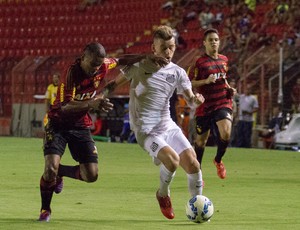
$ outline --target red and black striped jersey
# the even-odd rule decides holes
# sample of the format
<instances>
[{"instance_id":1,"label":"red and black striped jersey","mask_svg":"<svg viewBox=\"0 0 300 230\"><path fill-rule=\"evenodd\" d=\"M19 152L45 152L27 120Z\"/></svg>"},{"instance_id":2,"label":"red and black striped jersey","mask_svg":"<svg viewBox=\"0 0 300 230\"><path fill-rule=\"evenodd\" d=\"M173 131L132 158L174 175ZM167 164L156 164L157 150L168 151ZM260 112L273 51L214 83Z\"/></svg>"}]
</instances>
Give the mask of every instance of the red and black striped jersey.
<instances>
[{"instance_id":1,"label":"red and black striped jersey","mask_svg":"<svg viewBox=\"0 0 300 230\"><path fill-rule=\"evenodd\" d=\"M62 106L73 100L77 101L81 101L90 99L96 96L97 93L99 93L99 87L101 82L106 75L109 70L116 67L117 63L116 59L110 58L105 58L103 63L93 76L87 75L83 70L80 65L80 59L77 59L67 70L64 78L58 87L56 99L49 112L48 111L48 116L52 121L61 123L61 125L72 128L74 127L79 128L85 128L91 126L92 122L90 117L87 111L79 112L72 114L65 115L61 113L61 106Z\"/></svg>"},{"instance_id":2,"label":"red and black striped jersey","mask_svg":"<svg viewBox=\"0 0 300 230\"><path fill-rule=\"evenodd\" d=\"M200 106L196 110L195 116L205 116L218 109L223 108L227 108L232 109L232 100L228 97L227 93L227 89L226 79L228 78L227 74L228 68L228 59L226 56L219 54L217 60L205 54L200 57L196 61L194 66L190 68L189 72L189 76L190 80L203 80L207 78L212 74L216 76L217 79L215 83L207 84L199 87L195 90L199 93L203 95L206 101Z\"/></svg>"}]
</instances>

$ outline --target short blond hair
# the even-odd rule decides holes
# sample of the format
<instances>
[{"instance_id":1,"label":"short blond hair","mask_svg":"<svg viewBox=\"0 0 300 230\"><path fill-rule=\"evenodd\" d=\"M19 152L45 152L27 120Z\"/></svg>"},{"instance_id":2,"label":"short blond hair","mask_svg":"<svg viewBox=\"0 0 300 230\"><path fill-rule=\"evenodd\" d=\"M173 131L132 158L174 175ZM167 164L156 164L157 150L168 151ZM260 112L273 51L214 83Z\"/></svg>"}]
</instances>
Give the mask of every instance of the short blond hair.
<instances>
[{"instance_id":1,"label":"short blond hair","mask_svg":"<svg viewBox=\"0 0 300 230\"><path fill-rule=\"evenodd\" d=\"M153 38L155 39L159 38L157 39L162 39L166 41L172 39L173 37L173 32L171 27L164 25L160 25L162 26L158 26L154 31L153 34Z\"/></svg>"}]
</instances>

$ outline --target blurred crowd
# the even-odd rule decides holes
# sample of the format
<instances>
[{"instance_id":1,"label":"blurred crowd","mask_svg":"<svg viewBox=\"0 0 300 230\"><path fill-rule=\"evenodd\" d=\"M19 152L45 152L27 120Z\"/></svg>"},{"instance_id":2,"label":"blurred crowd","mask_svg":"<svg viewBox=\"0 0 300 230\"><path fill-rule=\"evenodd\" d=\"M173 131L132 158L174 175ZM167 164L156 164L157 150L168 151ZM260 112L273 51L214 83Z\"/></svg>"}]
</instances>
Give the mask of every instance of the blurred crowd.
<instances>
[{"instance_id":1,"label":"blurred crowd","mask_svg":"<svg viewBox=\"0 0 300 230\"><path fill-rule=\"evenodd\" d=\"M162 9L170 13L169 24L176 32L177 36L181 38L180 45L185 44L180 35L187 31L187 25L190 21L199 20L199 30L204 30L211 27L217 28L226 40L224 43L225 49L230 50L239 54L237 60L241 60L249 50L254 50L264 45L268 46L276 44L279 40L283 41L285 45L293 45L300 46L300 2L295 0L247 0L243 1L231 0L168 0L162 5ZM298 54L294 56L298 58ZM271 28L274 28L273 32Z\"/></svg>"}]
</instances>

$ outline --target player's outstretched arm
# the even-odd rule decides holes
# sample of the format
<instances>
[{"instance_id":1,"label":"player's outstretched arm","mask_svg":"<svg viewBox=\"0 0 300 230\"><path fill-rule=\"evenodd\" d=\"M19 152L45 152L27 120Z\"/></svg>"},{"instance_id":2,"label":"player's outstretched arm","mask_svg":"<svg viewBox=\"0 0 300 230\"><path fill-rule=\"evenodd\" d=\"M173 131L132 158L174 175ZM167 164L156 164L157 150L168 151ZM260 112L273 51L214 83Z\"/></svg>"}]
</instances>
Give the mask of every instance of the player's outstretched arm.
<instances>
[{"instance_id":1,"label":"player's outstretched arm","mask_svg":"<svg viewBox=\"0 0 300 230\"><path fill-rule=\"evenodd\" d=\"M125 84L125 83L129 81L128 80L124 75L119 75L116 79L112 80L106 84L103 90L103 91L99 94L102 95L105 97L109 95L111 93L118 87Z\"/></svg>"},{"instance_id":2,"label":"player's outstretched arm","mask_svg":"<svg viewBox=\"0 0 300 230\"><path fill-rule=\"evenodd\" d=\"M161 67L162 67L168 64L169 62L166 58L162 57L152 54L128 54L122 56L117 59L119 65L133 65L133 64L141 61L144 59L148 59L155 63L157 65Z\"/></svg>"}]
</instances>

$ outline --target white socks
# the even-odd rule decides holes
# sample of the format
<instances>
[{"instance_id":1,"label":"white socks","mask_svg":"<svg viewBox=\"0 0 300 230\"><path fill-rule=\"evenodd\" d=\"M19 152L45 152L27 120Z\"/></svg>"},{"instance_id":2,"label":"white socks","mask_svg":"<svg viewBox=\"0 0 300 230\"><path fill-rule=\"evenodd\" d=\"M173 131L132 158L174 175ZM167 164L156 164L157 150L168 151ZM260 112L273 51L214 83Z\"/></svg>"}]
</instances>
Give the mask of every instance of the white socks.
<instances>
[{"instance_id":1,"label":"white socks","mask_svg":"<svg viewBox=\"0 0 300 230\"><path fill-rule=\"evenodd\" d=\"M202 182L202 172L200 169L199 173L191 174L187 174L188 184L188 188L191 195L193 197L197 195L202 195L202 189L203 191Z\"/></svg>"},{"instance_id":2,"label":"white socks","mask_svg":"<svg viewBox=\"0 0 300 230\"><path fill-rule=\"evenodd\" d=\"M163 197L170 196L170 191L169 186L172 181L174 177L176 172L170 172L162 163L160 166L160 186L159 195Z\"/></svg>"},{"instance_id":3,"label":"white socks","mask_svg":"<svg viewBox=\"0 0 300 230\"><path fill-rule=\"evenodd\" d=\"M175 175L176 171L172 173L162 164L160 166L160 186L159 195L163 197L170 196L170 191L169 187ZM198 173L192 174L187 174L188 184L188 189L192 197L198 195L202 195L202 189L203 191L202 182L202 174L201 169Z\"/></svg>"}]
</instances>

